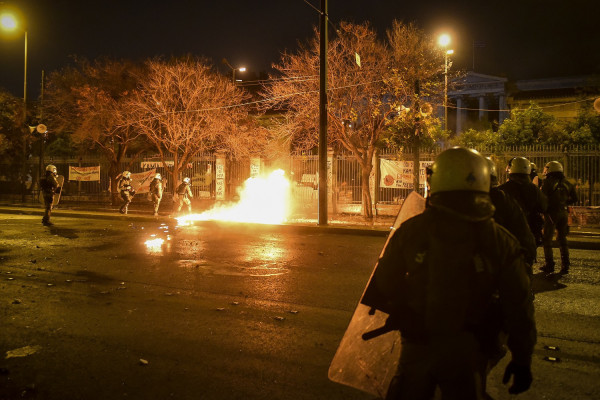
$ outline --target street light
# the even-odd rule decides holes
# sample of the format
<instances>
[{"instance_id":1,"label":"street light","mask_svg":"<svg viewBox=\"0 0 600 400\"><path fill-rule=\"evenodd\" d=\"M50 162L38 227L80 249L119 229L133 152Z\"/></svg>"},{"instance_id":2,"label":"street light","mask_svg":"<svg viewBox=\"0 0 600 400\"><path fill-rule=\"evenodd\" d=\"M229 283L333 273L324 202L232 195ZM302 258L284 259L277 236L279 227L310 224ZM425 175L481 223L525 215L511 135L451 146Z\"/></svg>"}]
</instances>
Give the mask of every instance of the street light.
<instances>
[{"instance_id":1,"label":"street light","mask_svg":"<svg viewBox=\"0 0 600 400\"><path fill-rule=\"evenodd\" d=\"M223 58L222 61L222 63L227 65L232 71L232 81L235 85L236 79L236 71L245 72L246 70L246 68L245 67L241 67L235 68L226 60L228 59Z\"/></svg>"},{"instance_id":2,"label":"street light","mask_svg":"<svg viewBox=\"0 0 600 400\"><path fill-rule=\"evenodd\" d=\"M0 15L0 25L3 30L9 31L13 31L17 29L18 23L14 15L7 12L5 12ZM24 89L23 93L24 109L26 111L27 95L27 46L28 48L27 30L23 29L24 35ZM26 118L26 112L24 117Z\"/></svg>"},{"instance_id":3,"label":"street light","mask_svg":"<svg viewBox=\"0 0 600 400\"><path fill-rule=\"evenodd\" d=\"M448 112L447 105L448 101L447 97L448 87L448 70L452 64L448 62L448 56L454 53L454 50L449 49L444 52L445 59L444 66L444 130L448 130ZM442 34L439 38L438 42L440 46L445 48L449 45L451 40L449 34Z\"/></svg>"}]
</instances>

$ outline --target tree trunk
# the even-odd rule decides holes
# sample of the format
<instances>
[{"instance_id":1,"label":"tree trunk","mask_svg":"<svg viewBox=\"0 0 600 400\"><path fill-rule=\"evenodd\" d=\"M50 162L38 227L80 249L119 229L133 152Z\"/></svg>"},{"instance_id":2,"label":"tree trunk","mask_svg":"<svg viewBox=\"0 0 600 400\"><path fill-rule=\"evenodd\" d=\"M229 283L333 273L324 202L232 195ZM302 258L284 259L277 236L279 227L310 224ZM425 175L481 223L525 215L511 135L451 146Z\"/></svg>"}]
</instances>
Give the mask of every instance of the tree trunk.
<instances>
[{"instance_id":1,"label":"tree trunk","mask_svg":"<svg viewBox=\"0 0 600 400\"><path fill-rule=\"evenodd\" d=\"M118 164L114 161L110 161L109 174L111 194L111 205L115 206L120 203L119 192L118 192L116 176L121 172L118 169Z\"/></svg>"},{"instance_id":2,"label":"tree trunk","mask_svg":"<svg viewBox=\"0 0 600 400\"><path fill-rule=\"evenodd\" d=\"M372 166L369 162L369 167L362 167L361 180L362 204L362 213L365 219L373 219L372 206L372 200L370 190L370 179L369 181Z\"/></svg>"}]
</instances>

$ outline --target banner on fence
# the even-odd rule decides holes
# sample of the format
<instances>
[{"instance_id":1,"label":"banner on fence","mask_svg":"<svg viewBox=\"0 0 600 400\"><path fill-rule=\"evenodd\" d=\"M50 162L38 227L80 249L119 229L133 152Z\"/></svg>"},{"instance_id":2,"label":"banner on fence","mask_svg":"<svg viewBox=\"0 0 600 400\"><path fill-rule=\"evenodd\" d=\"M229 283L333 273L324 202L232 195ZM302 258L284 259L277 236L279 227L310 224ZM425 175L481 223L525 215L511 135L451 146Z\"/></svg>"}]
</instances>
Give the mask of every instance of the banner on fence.
<instances>
[{"instance_id":1,"label":"banner on fence","mask_svg":"<svg viewBox=\"0 0 600 400\"><path fill-rule=\"evenodd\" d=\"M380 162L381 176L380 183L380 187L385 188L396 188L413 189L413 161L400 161L381 159ZM432 165L434 161L420 161L419 170L419 186L424 187L426 179L426 168Z\"/></svg>"},{"instance_id":2,"label":"banner on fence","mask_svg":"<svg viewBox=\"0 0 600 400\"><path fill-rule=\"evenodd\" d=\"M156 169L152 169L144 172L138 173L131 173L131 181L132 181L131 185L137 193L148 193L149 191L150 183L154 177L156 173Z\"/></svg>"},{"instance_id":3,"label":"banner on fence","mask_svg":"<svg viewBox=\"0 0 600 400\"><path fill-rule=\"evenodd\" d=\"M143 169L154 168L161 168L165 166L169 167L173 167L174 165L174 161L172 160L166 160L163 165L163 161L142 161L141 164L141 168ZM193 163L189 162L186 166L188 169L193 167Z\"/></svg>"},{"instance_id":4,"label":"banner on fence","mask_svg":"<svg viewBox=\"0 0 600 400\"><path fill-rule=\"evenodd\" d=\"M100 181L100 166L88 167L79 167L69 166L69 180L78 181Z\"/></svg>"}]
</instances>

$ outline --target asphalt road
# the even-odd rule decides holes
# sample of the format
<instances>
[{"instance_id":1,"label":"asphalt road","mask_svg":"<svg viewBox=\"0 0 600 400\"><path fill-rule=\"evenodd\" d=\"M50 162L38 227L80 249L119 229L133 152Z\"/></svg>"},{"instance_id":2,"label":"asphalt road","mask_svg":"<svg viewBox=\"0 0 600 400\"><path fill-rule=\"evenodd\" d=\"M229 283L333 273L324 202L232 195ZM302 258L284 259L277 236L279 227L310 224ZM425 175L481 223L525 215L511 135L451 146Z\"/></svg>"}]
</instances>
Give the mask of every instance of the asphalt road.
<instances>
[{"instance_id":1,"label":"asphalt road","mask_svg":"<svg viewBox=\"0 0 600 400\"><path fill-rule=\"evenodd\" d=\"M385 240L382 236L342 234L327 229L214 224L176 229L158 222L55 217L55 227L41 227L39 215L0 215L0 399L373 399L370 395L328 381L326 371ZM544 279L536 275L534 283L539 338L534 359L534 385L518 399L600 399L597 378L600 374L600 272L597 251L572 250L573 268L569 276ZM499 381L507 357L490 377L489 391L497 400L510 398ZM164 239L162 247L147 247L145 240ZM544 361L544 357L556 357L560 362ZM545 350L544 346L558 346L560 350Z\"/></svg>"}]
</instances>

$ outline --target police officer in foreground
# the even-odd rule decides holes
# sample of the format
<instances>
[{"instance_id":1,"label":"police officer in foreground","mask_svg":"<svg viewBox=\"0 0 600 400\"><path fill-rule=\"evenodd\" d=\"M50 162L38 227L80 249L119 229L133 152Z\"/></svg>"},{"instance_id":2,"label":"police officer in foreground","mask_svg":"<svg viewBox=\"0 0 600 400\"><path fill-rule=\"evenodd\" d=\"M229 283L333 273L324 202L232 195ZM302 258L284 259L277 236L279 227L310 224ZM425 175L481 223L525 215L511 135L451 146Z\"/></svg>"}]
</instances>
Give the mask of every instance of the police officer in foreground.
<instances>
[{"instance_id":1,"label":"police officer in foreground","mask_svg":"<svg viewBox=\"0 0 600 400\"><path fill-rule=\"evenodd\" d=\"M517 238L521 245L526 263L531 267L536 259L537 248L534 237L530 229L525 216L519 205L513 197L509 196L500 189L498 185L498 177L496 164L488 157L486 157L490 174L490 197L495 209L493 217L496 222L504 227Z\"/></svg>"},{"instance_id":2,"label":"police officer in foreground","mask_svg":"<svg viewBox=\"0 0 600 400\"><path fill-rule=\"evenodd\" d=\"M150 184L150 189L151 199L153 203L153 215L156 216L158 215L158 210L162 199L163 191L163 184L161 174L157 173L153 179Z\"/></svg>"},{"instance_id":3,"label":"police officer in foreground","mask_svg":"<svg viewBox=\"0 0 600 400\"><path fill-rule=\"evenodd\" d=\"M568 227L568 206L577 202L578 200L574 185L567 180L564 175L563 166L557 161L552 161L547 163L544 169L545 180L543 182L542 191L548 198L548 207L545 216L543 243L545 263L541 270L546 273L554 273L555 263L553 258L552 241L555 230L557 233L557 237L561 258L561 274L567 274L569 271L570 262L568 245L567 241Z\"/></svg>"},{"instance_id":4,"label":"police officer in foreground","mask_svg":"<svg viewBox=\"0 0 600 400\"><path fill-rule=\"evenodd\" d=\"M123 202L121 206L119 211L123 214L127 214L129 204L131 203L132 199L135 194L135 190L131 187L131 173L128 171L124 171L118 183L118 189L122 198Z\"/></svg>"},{"instance_id":5,"label":"police officer in foreground","mask_svg":"<svg viewBox=\"0 0 600 400\"><path fill-rule=\"evenodd\" d=\"M388 392L387 399L432 399L436 388L440 388L443 399L478 400L486 397L481 383L485 378L490 348L494 349L500 329L506 330L512 358L505 371L503 382L507 383L514 378L508 392L516 394L528 390L532 381L530 366L536 334L529 274L518 241L491 218L495 210L489 197L490 175L486 159L474 150L457 147L442 152L434 162L430 179L431 194L425 212L404 222L394 234L381 257L373 279L375 284L387 302L385 306L401 334L402 346L398 369Z\"/></svg>"},{"instance_id":6,"label":"police officer in foreground","mask_svg":"<svg viewBox=\"0 0 600 400\"><path fill-rule=\"evenodd\" d=\"M180 212L184 204L187 206L188 214L191 213L191 203L190 199L194 197L191 190L191 181L189 177L185 177L182 183L177 187L176 192L179 198L179 203L177 212Z\"/></svg>"},{"instance_id":7,"label":"police officer in foreground","mask_svg":"<svg viewBox=\"0 0 600 400\"><path fill-rule=\"evenodd\" d=\"M40 187L42 191L45 206L45 210L44 215L42 219L42 224L46 226L50 226L54 224L50 222L51 212L53 207L54 197L56 194L60 193L60 189L59 184L57 180L57 168L53 165L49 164L46 168L45 173L45 177L40 180Z\"/></svg>"},{"instance_id":8,"label":"police officer in foreground","mask_svg":"<svg viewBox=\"0 0 600 400\"><path fill-rule=\"evenodd\" d=\"M520 206L524 213L528 224L538 246L542 244L543 213L545 213L547 206L547 198L536 185L531 182L531 163L524 157L514 157L511 161L508 171L508 181L499 186L500 189L515 199Z\"/></svg>"}]
</instances>

